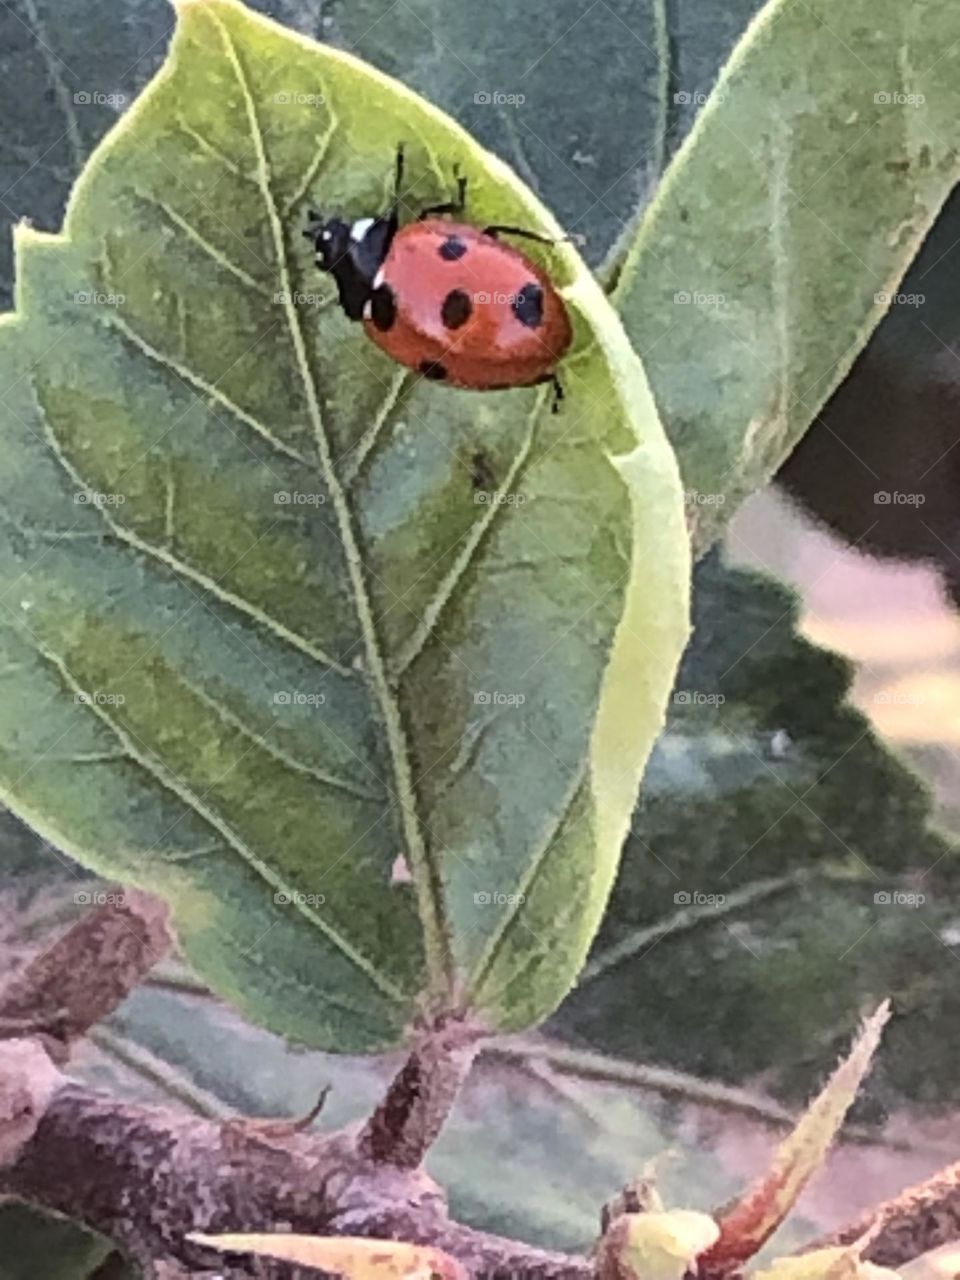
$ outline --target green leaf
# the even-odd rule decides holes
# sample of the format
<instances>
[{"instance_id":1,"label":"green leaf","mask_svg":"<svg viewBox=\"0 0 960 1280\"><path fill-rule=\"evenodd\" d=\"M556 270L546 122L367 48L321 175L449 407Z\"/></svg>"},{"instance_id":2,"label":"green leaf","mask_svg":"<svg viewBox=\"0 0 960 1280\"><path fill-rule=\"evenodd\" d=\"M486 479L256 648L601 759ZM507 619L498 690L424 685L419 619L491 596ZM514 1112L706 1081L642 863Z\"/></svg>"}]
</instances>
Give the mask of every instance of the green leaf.
<instances>
[{"instance_id":1,"label":"green leaf","mask_svg":"<svg viewBox=\"0 0 960 1280\"><path fill-rule=\"evenodd\" d=\"M956 1015L956 987L942 961L953 909L958 861L952 843L932 827L932 798L920 779L887 747L848 697L853 669L841 656L813 644L800 633L797 596L770 576L730 566L715 552L697 566L693 599L694 636L682 662L665 730L653 753L609 909L583 979L553 1020L562 1034L610 1052L737 1083L763 1072L766 1087L780 1097L801 1100L841 1050L859 1013L890 994L897 1010L878 1073L891 1107L921 1097L930 1104L956 1099L956 1078L939 1027ZM920 888L927 898L920 910L876 903L875 894Z\"/></svg>"},{"instance_id":2,"label":"green leaf","mask_svg":"<svg viewBox=\"0 0 960 1280\"><path fill-rule=\"evenodd\" d=\"M778 480L816 519L862 552L938 566L954 606L960 601L960 573L956 454L956 404L960 374L953 352L960 347L960 193L955 187L897 290L896 297L849 374L778 474ZM885 503L876 499L883 492L912 497Z\"/></svg>"},{"instance_id":3,"label":"green leaf","mask_svg":"<svg viewBox=\"0 0 960 1280\"><path fill-rule=\"evenodd\" d=\"M27 1205L8 1203L0 1206L0 1280L36 1280L40 1275L45 1280L92 1280L113 1249L110 1242L75 1223Z\"/></svg>"},{"instance_id":4,"label":"green leaf","mask_svg":"<svg viewBox=\"0 0 960 1280\"><path fill-rule=\"evenodd\" d=\"M0 631L0 781L6 801L44 835L97 871L154 888L172 902L185 951L210 982L260 1021L316 1045L363 1051L395 1043L416 1013L465 1009L498 1029L539 1020L569 989L600 919L638 784L686 633L687 549L678 477L639 364L596 284L568 246L546 257L575 320L565 411L552 416L536 391L480 397L410 381L342 317L300 234L310 202L357 217L385 204L396 139L406 140L412 201L419 206L448 192L455 161L470 175L471 218L551 227L549 216L497 162L430 106L357 61L309 43L227 1L184 4L168 64L92 158L72 197L62 237L18 233L18 317L0 328L0 359L6 384ZM471 474L479 450L498 487L478 503Z\"/></svg>"},{"instance_id":5,"label":"green leaf","mask_svg":"<svg viewBox=\"0 0 960 1280\"><path fill-rule=\"evenodd\" d=\"M747 31L647 212L614 295L635 348L645 361L660 411L679 455L697 542L708 546L741 499L770 475L790 451L849 369L958 176L956 128L960 97L948 51L960 38L960 12L938 0L923 0L906 10L895 0L855 0L839 9L828 0L772 0Z\"/></svg>"}]
</instances>

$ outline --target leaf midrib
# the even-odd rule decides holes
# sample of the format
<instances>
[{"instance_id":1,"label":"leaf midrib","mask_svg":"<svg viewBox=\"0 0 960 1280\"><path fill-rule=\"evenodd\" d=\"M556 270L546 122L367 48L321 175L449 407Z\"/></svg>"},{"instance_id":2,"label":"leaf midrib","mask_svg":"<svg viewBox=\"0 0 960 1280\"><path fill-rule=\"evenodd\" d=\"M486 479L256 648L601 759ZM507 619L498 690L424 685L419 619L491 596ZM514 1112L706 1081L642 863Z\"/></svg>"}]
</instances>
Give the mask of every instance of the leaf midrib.
<instances>
[{"instance_id":1,"label":"leaf midrib","mask_svg":"<svg viewBox=\"0 0 960 1280\"><path fill-rule=\"evenodd\" d=\"M279 272L283 307L318 451L322 471L333 506L365 650L369 675L384 725L409 865L413 871L424 943L429 995L449 1009L454 1004L456 984L452 938L445 908L441 868L424 841L405 728L381 649L366 583L353 513L335 468L298 313L294 304L284 230L271 186L269 166L255 103L247 76L231 36L220 16L210 7L208 13L218 31L241 93L257 163L257 176L270 227Z\"/></svg>"}]
</instances>

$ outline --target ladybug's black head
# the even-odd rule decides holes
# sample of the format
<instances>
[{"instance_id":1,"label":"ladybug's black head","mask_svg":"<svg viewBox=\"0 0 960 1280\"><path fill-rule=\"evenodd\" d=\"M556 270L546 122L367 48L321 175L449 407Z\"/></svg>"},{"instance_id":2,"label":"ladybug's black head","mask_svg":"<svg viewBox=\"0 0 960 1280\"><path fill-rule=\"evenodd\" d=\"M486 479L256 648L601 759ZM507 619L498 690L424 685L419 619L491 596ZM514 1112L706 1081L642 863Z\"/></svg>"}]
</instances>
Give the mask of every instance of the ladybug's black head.
<instances>
[{"instance_id":1,"label":"ladybug's black head","mask_svg":"<svg viewBox=\"0 0 960 1280\"><path fill-rule=\"evenodd\" d=\"M362 319L364 305L372 293L375 278L387 255L398 224L395 212L381 218L362 218L350 224L340 218L322 219L319 214L311 212L311 221L303 234L315 244L317 266L323 271L332 274L337 284L341 307L349 318L356 320Z\"/></svg>"},{"instance_id":2,"label":"ladybug's black head","mask_svg":"<svg viewBox=\"0 0 960 1280\"><path fill-rule=\"evenodd\" d=\"M347 255L350 245L350 225L340 218L324 220L314 213L303 235L315 243L317 265L325 272L335 273L337 264Z\"/></svg>"}]
</instances>

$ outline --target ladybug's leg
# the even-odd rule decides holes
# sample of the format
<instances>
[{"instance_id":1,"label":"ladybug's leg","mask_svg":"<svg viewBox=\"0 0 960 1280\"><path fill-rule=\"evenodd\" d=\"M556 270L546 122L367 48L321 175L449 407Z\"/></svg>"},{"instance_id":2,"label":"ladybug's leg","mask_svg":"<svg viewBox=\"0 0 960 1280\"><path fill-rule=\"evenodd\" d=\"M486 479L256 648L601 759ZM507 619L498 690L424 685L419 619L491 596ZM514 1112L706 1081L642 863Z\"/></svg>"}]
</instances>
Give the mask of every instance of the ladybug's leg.
<instances>
[{"instance_id":1,"label":"ladybug's leg","mask_svg":"<svg viewBox=\"0 0 960 1280\"><path fill-rule=\"evenodd\" d=\"M466 203L467 177L459 174L455 168L455 173L457 185L457 195L455 200L436 205L423 209L418 216L419 221L435 215L453 213L463 213Z\"/></svg>"},{"instance_id":2,"label":"ladybug's leg","mask_svg":"<svg viewBox=\"0 0 960 1280\"><path fill-rule=\"evenodd\" d=\"M553 413L559 412L560 403L564 400L565 396L564 390L559 378L555 373L542 375L533 385L551 384L553 388L554 394L551 409Z\"/></svg>"}]
</instances>

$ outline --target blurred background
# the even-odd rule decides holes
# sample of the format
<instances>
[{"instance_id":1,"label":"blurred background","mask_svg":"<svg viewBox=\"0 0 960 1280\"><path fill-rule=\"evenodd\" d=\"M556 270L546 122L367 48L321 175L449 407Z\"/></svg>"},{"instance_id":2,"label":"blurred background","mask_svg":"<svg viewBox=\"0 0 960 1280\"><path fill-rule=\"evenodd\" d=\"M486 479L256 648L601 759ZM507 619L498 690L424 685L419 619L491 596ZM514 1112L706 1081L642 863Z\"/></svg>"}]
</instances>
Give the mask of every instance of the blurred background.
<instances>
[{"instance_id":1,"label":"blurred background","mask_svg":"<svg viewBox=\"0 0 960 1280\"><path fill-rule=\"evenodd\" d=\"M803 1203L796 1237L834 1226L955 1157L960 1126L956 1044L960 1026L960 908L957 903L960 776L960 202L950 199L879 328L774 485L749 501L696 572L695 633L629 837L613 902L581 985L540 1035L499 1044L484 1056L430 1167L452 1190L456 1212L478 1224L560 1247L583 1247L595 1233L594 1207L655 1156L666 1198L706 1209L729 1196L766 1159L788 1116L824 1078L864 1013L891 995L896 1015L855 1117L857 1127ZM557 0L549 8L492 0L483 7L440 0L273 0L254 5L289 25L360 54L436 102L507 160L584 243L585 256L599 269L690 128L724 60L758 6L748 0ZM13 305L9 226L21 218L56 231L71 182L87 155L163 61L173 19L164 0L12 0L0 7L0 308ZM395 1064L347 1061L302 1051L243 1023L208 995L181 965L170 964L93 1036L78 1065L87 1078L128 1096L172 1100L206 1114L294 1115L308 1111L324 1083L333 1086L323 1125L367 1112ZM0 965L10 973L88 903L97 882L4 813L0 819ZM0 1208L0 1280L104 1276L108 1246L9 1206Z\"/></svg>"}]
</instances>

